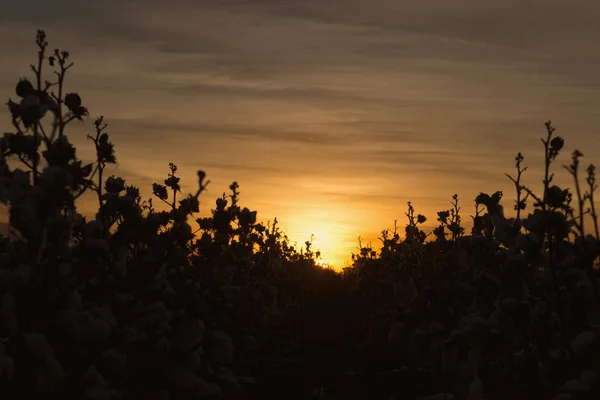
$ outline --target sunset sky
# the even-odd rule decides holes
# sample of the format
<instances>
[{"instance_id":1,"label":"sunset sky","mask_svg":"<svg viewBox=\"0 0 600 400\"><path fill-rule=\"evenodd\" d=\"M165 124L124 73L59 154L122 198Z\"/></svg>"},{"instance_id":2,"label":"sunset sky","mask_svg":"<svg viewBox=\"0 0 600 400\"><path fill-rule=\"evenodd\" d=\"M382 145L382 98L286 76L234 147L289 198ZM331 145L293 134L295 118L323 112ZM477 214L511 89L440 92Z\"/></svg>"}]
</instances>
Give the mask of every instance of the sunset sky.
<instances>
[{"instance_id":1,"label":"sunset sky","mask_svg":"<svg viewBox=\"0 0 600 400\"><path fill-rule=\"evenodd\" d=\"M515 154L522 151L531 170L526 182L539 188L541 145L545 121L551 119L567 143L559 163L568 163L571 150L578 148L585 154L584 163L600 161L600 3L596 0L248 0L226 1L33 0L7 2L0 13L0 93L8 100L19 77L31 74L28 65L35 59L35 29L45 29L51 49L57 47L70 51L75 65L67 79L67 89L79 92L93 117L104 115L120 161L117 173L150 195L152 182L162 182L172 161L180 167L185 192L196 190L196 169L205 169L211 182L202 204L206 213L234 179L240 183L242 205L257 210L262 222L277 217L291 239L302 243L315 233L314 245L334 267L341 268L356 248L358 235L374 242L382 229L391 228L395 219L404 227L407 200L428 217L432 228L436 211L449 208L451 196L457 192L463 201L465 221L473 210L473 198L481 191L504 190L507 210L514 195L504 172L512 173ZM92 120L71 132L70 140L77 144L80 157L91 161L91 143L86 143L85 133L91 133ZM3 132L11 129L6 108L0 111ZM96 204L81 204L86 213Z\"/></svg>"}]
</instances>

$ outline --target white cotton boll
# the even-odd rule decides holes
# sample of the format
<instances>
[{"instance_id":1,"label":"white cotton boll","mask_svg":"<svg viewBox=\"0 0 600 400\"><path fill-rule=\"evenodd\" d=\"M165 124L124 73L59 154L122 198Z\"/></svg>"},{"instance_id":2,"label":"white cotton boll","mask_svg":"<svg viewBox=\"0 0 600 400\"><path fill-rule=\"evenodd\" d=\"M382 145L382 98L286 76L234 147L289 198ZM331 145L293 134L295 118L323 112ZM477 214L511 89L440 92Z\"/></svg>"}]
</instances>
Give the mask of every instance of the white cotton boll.
<instances>
[{"instance_id":1,"label":"white cotton boll","mask_svg":"<svg viewBox=\"0 0 600 400\"><path fill-rule=\"evenodd\" d=\"M167 284L163 292L163 298L166 302L167 301L175 300L177 296L177 291L169 284Z\"/></svg>"},{"instance_id":2,"label":"white cotton boll","mask_svg":"<svg viewBox=\"0 0 600 400\"><path fill-rule=\"evenodd\" d=\"M405 329L405 325L401 322L397 322L391 329L389 333L388 334L388 341L392 343L396 342L401 338L404 333Z\"/></svg>"},{"instance_id":3,"label":"white cotton boll","mask_svg":"<svg viewBox=\"0 0 600 400\"><path fill-rule=\"evenodd\" d=\"M85 379L92 383L103 385L108 385L109 383L99 372L95 363L91 364L85 372L83 376Z\"/></svg>"},{"instance_id":4,"label":"white cotton boll","mask_svg":"<svg viewBox=\"0 0 600 400\"><path fill-rule=\"evenodd\" d=\"M71 334L75 340L81 342L87 342L92 335L92 328L88 324L83 321L85 320L80 320L80 322L72 325L70 330Z\"/></svg>"},{"instance_id":5,"label":"white cotton boll","mask_svg":"<svg viewBox=\"0 0 600 400\"><path fill-rule=\"evenodd\" d=\"M571 344L571 348L574 353L578 353L582 352L582 351L595 343L597 339L597 334L593 331L586 331L581 333L575 337Z\"/></svg>"},{"instance_id":6,"label":"white cotton boll","mask_svg":"<svg viewBox=\"0 0 600 400\"><path fill-rule=\"evenodd\" d=\"M165 304L161 301L154 301L147 307L147 311L153 313L157 313L166 310L166 308Z\"/></svg>"},{"instance_id":7,"label":"white cotton boll","mask_svg":"<svg viewBox=\"0 0 600 400\"><path fill-rule=\"evenodd\" d=\"M108 381L99 373L95 364L92 364L86 371L83 377L91 383L86 389L85 394L85 400L111 400L115 398L118 394L115 390L111 388Z\"/></svg>"},{"instance_id":8,"label":"white cotton boll","mask_svg":"<svg viewBox=\"0 0 600 400\"><path fill-rule=\"evenodd\" d=\"M118 392L114 389L107 385L106 386L102 385L95 385L85 389L85 395L84 400L113 400L117 398Z\"/></svg>"},{"instance_id":9,"label":"white cotton boll","mask_svg":"<svg viewBox=\"0 0 600 400\"><path fill-rule=\"evenodd\" d=\"M563 359L565 355L562 349L556 349L548 351L548 354L551 359L555 361L558 361Z\"/></svg>"},{"instance_id":10,"label":"white cotton boll","mask_svg":"<svg viewBox=\"0 0 600 400\"><path fill-rule=\"evenodd\" d=\"M483 400L483 385L481 380L479 376L477 374L469 386L469 390L467 400Z\"/></svg>"},{"instance_id":11,"label":"white cotton boll","mask_svg":"<svg viewBox=\"0 0 600 400\"><path fill-rule=\"evenodd\" d=\"M123 245L118 248L116 254L116 259L117 269L120 273L124 273L126 269L127 265L127 261L130 251L128 247Z\"/></svg>"},{"instance_id":12,"label":"white cotton boll","mask_svg":"<svg viewBox=\"0 0 600 400\"><path fill-rule=\"evenodd\" d=\"M517 306L517 302L514 298L510 297L511 298L506 298L501 301L500 303L502 306L503 307L509 309L513 308Z\"/></svg>"},{"instance_id":13,"label":"white cotton boll","mask_svg":"<svg viewBox=\"0 0 600 400\"><path fill-rule=\"evenodd\" d=\"M154 395L153 399L156 400L170 400L171 398L168 392L167 392L163 390L160 391Z\"/></svg>"},{"instance_id":14,"label":"white cotton boll","mask_svg":"<svg viewBox=\"0 0 600 400\"><path fill-rule=\"evenodd\" d=\"M221 384L226 391L232 393L238 393L242 390L240 384L233 374L233 372L228 368L220 367L218 374L218 379Z\"/></svg>"},{"instance_id":15,"label":"white cotton boll","mask_svg":"<svg viewBox=\"0 0 600 400\"><path fill-rule=\"evenodd\" d=\"M22 223L26 225L30 225L34 226L39 224L38 215L33 202L30 198L26 198L19 206L19 218Z\"/></svg>"},{"instance_id":16,"label":"white cotton boll","mask_svg":"<svg viewBox=\"0 0 600 400\"><path fill-rule=\"evenodd\" d=\"M240 385L256 385L256 379L253 377L243 376L240 376L236 377L237 380ZM352 370L347 373L349 377L350 376L356 376L356 371Z\"/></svg>"},{"instance_id":17,"label":"white cotton boll","mask_svg":"<svg viewBox=\"0 0 600 400\"><path fill-rule=\"evenodd\" d=\"M51 348L43 334L36 332L29 333L24 333L23 335L28 348L31 354L36 357L40 359L45 359L50 352Z\"/></svg>"},{"instance_id":18,"label":"white cotton boll","mask_svg":"<svg viewBox=\"0 0 600 400\"><path fill-rule=\"evenodd\" d=\"M221 389L219 385L215 383L212 383L208 384L206 393L207 397L215 398L217 399L221 399L223 398L223 394Z\"/></svg>"},{"instance_id":19,"label":"white cotton boll","mask_svg":"<svg viewBox=\"0 0 600 400\"><path fill-rule=\"evenodd\" d=\"M120 379L126 378L127 374L127 355L120 353L117 349L111 348L106 350L102 355L102 360L109 369L113 373Z\"/></svg>"},{"instance_id":20,"label":"white cotton boll","mask_svg":"<svg viewBox=\"0 0 600 400\"><path fill-rule=\"evenodd\" d=\"M0 255L0 268L4 269L10 266L10 255L7 253L3 253L1 254Z\"/></svg>"},{"instance_id":21,"label":"white cotton boll","mask_svg":"<svg viewBox=\"0 0 600 400\"><path fill-rule=\"evenodd\" d=\"M249 335L245 335L243 339L244 347L246 351L252 351L257 349L258 348L258 344L256 340L253 336Z\"/></svg>"},{"instance_id":22,"label":"white cotton boll","mask_svg":"<svg viewBox=\"0 0 600 400\"><path fill-rule=\"evenodd\" d=\"M221 389L219 385L215 383L210 383L210 384L203 380L200 381L194 390L195 397L202 398L206 398L221 399L223 396Z\"/></svg>"},{"instance_id":23,"label":"white cotton boll","mask_svg":"<svg viewBox=\"0 0 600 400\"><path fill-rule=\"evenodd\" d=\"M422 398L419 400L455 400L455 398L453 394L449 393L440 393L433 395Z\"/></svg>"},{"instance_id":24,"label":"white cotton boll","mask_svg":"<svg viewBox=\"0 0 600 400\"><path fill-rule=\"evenodd\" d=\"M11 285L13 280L13 276L12 271L7 269L2 269L0 266L0 286L7 285Z\"/></svg>"},{"instance_id":25,"label":"white cotton boll","mask_svg":"<svg viewBox=\"0 0 600 400\"><path fill-rule=\"evenodd\" d=\"M173 350L185 352L190 351L202 342L205 329L204 323L198 319L184 319L176 329L173 341Z\"/></svg>"},{"instance_id":26,"label":"white cotton boll","mask_svg":"<svg viewBox=\"0 0 600 400\"><path fill-rule=\"evenodd\" d=\"M116 327L117 325L117 321L113 314L111 309L107 306L103 306L105 307L95 307L92 311L93 315L107 322L111 328L112 329Z\"/></svg>"},{"instance_id":27,"label":"white cotton boll","mask_svg":"<svg viewBox=\"0 0 600 400\"><path fill-rule=\"evenodd\" d=\"M15 311L16 303L14 298L11 293L6 293L2 299L2 303L0 307L0 318L4 323L8 329L11 334L17 331L18 325L18 319Z\"/></svg>"},{"instance_id":28,"label":"white cotton boll","mask_svg":"<svg viewBox=\"0 0 600 400\"><path fill-rule=\"evenodd\" d=\"M16 280L23 284L28 284L30 280L32 269L30 265L28 264L20 264L15 268L14 272L14 276Z\"/></svg>"},{"instance_id":29,"label":"white cotton boll","mask_svg":"<svg viewBox=\"0 0 600 400\"><path fill-rule=\"evenodd\" d=\"M124 338L127 343L132 343L136 341L137 341L138 337L137 331L131 327L127 327L123 329L122 333Z\"/></svg>"},{"instance_id":30,"label":"white cotton boll","mask_svg":"<svg viewBox=\"0 0 600 400\"><path fill-rule=\"evenodd\" d=\"M98 338L104 339L109 337L112 331L110 326L108 322L101 319L94 319L88 323L94 336Z\"/></svg>"},{"instance_id":31,"label":"white cotton boll","mask_svg":"<svg viewBox=\"0 0 600 400\"><path fill-rule=\"evenodd\" d=\"M576 287L577 292L584 297L590 299L593 297L593 284L592 282L587 275L583 274L582 274L577 282Z\"/></svg>"},{"instance_id":32,"label":"white cotton boll","mask_svg":"<svg viewBox=\"0 0 600 400\"><path fill-rule=\"evenodd\" d=\"M115 302L118 304L122 304L127 302L131 300L133 298L129 295L125 294L120 294L120 293L115 295Z\"/></svg>"},{"instance_id":33,"label":"white cotton boll","mask_svg":"<svg viewBox=\"0 0 600 400\"><path fill-rule=\"evenodd\" d=\"M156 343L156 348L160 351L164 353L170 352L169 351L172 345L170 341L166 337L162 336Z\"/></svg>"},{"instance_id":34,"label":"white cotton boll","mask_svg":"<svg viewBox=\"0 0 600 400\"><path fill-rule=\"evenodd\" d=\"M590 388L592 388L600 376L600 374L594 370L587 369L587 370L582 371L580 377L580 381L585 384Z\"/></svg>"},{"instance_id":35,"label":"white cotton boll","mask_svg":"<svg viewBox=\"0 0 600 400\"><path fill-rule=\"evenodd\" d=\"M103 226L101 222L97 220L92 220L88 222L87 222L85 226L83 228L83 232L84 236L89 237L101 237L103 230Z\"/></svg>"},{"instance_id":36,"label":"white cotton boll","mask_svg":"<svg viewBox=\"0 0 600 400\"><path fill-rule=\"evenodd\" d=\"M167 334L169 333L171 329L170 324L168 321L164 321L164 320L160 322L159 323L157 327L156 326L155 333L158 335L162 335Z\"/></svg>"},{"instance_id":37,"label":"white cotton boll","mask_svg":"<svg viewBox=\"0 0 600 400\"><path fill-rule=\"evenodd\" d=\"M589 389L587 385L575 379L572 379L562 386L561 390L571 393L585 393L589 391Z\"/></svg>"},{"instance_id":38,"label":"white cotton boll","mask_svg":"<svg viewBox=\"0 0 600 400\"><path fill-rule=\"evenodd\" d=\"M55 322L59 327L67 328L71 327L75 325L79 322L80 318L80 313L77 311L71 308L59 311L56 317Z\"/></svg>"},{"instance_id":39,"label":"white cotton boll","mask_svg":"<svg viewBox=\"0 0 600 400\"><path fill-rule=\"evenodd\" d=\"M70 275L72 271L72 268L70 263L62 262L58 267L58 273L60 277L66 277Z\"/></svg>"},{"instance_id":40,"label":"white cotton boll","mask_svg":"<svg viewBox=\"0 0 600 400\"><path fill-rule=\"evenodd\" d=\"M4 354L0 354L0 380L6 379L10 379L13 375L14 371L14 360L9 356Z\"/></svg>"},{"instance_id":41,"label":"white cotton boll","mask_svg":"<svg viewBox=\"0 0 600 400\"><path fill-rule=\"evenodd\" d=\"M200 379L194 372L189 369L181 367L173 368L168 371L167 376L168 381L173 388L182 389L186 391L191 391L200 383Z\"/></svg>"},{"instance_id":42,"label":"white cotton boll","mask_svg":"<svg viewBox=\"0 0 600 400\"><path fill-rule=\"evenodd\" d=\"M25 187L29 185L30 179L29 181L29 176L26 172L19 168L13 171L13 173L11 182L11 186L16 186Z\"/></svg>"},{"instance_id":43,"label":"white cotton boll","mask_svg":"<svg viewBox=\"0 0 600 400\"><path fill-rule=\"evenodd\" d=\"M73 291L69 297L68 303L67 303L69 308L76 310L81 310L83 306L83 301L80 294L76 289L75 291Z\"/></svg>"},{"instance_id":44,"label":"white cotton boll","mask_svg":"<svg viewBox=\"0 0 600 400\"><path fill-rule=\"evenodd\" d=\"M46 365L47 376L51 378L55 381L63 380L65 374L62 367L56 358L53 350L50 346L50 350L46 357L44 361Z\"/></svg>"},{"instance_id":45,"label":"white cotton boll","mask_svg":"<svg viewBox=\"0 0 600 400\"><path fill-rule=\"evenodd\" d=\"M202 364L202 358L198 351L194 351L191 355L189 361L189 366L192 371L198 371Z\"/></svg>"},{"instance_id":46,"label":"white cotton boll","mask_svg":"<svg viewBox=\"0 0 600 400\"><path fill-rule=\"evenodd\" d=\"M575 399L572 394L568 393L560 393L553 398L553 400L573 400Z\"/></svg>"},{"instance_id":47,"label":"white cotton boll","mask_svg":"<svg viewBox=\"0 0 600 400\"><path fill-rule=\"evenodd\" d=\"M233 356L234 346L231 338L225 333L220 331L217 331L212 334L215 340L215 344L210 349L213 356L215 360L218 364L226 364L231 362Z\"/></svg>"},{"instance_id":48,"label":"white cotton boll","mask_svg":"<svg viewBox=\"0 0 600 400\"><path fill-rule=\"evenodd\" d=\"M89 250L98 250L109 251L109 246L107 241L103 239L89 239L85 242L86 244L86 248Z\"/></svg>"}]
</instances>

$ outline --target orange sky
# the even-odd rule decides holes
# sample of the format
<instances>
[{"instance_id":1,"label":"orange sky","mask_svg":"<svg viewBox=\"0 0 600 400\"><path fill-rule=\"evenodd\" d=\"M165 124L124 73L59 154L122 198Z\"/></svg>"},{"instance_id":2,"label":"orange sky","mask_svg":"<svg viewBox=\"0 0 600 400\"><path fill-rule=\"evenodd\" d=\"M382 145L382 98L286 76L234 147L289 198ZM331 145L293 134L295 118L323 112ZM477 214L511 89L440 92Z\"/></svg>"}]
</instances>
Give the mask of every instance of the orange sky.
<instances>
[{"instance_id":1,"label":"orange sky","mask_svg":"<svg viewBox=\"0 0 600 400\"><path fill-rule=\"evenodd\" d=\"M505 190L507 209L512 192L503 172L512 172L515 153L522 150L532 171L528 183L537 183L540 176L540 137L544 134L543 123L550 118L568 142L560 163L568 163L570 151L578 147L586 156L584 163L599 160L600 92L600 4L595 0L453 0L394 1L390 0L343 0L133 1L99 1L9 2L0 16L0 93L11 97L18 77L29 73L28 65L33 59L35 29L45 28L51 46L69 50L76 64L66 86L80 93L93 116L105 115L120 161L118 173L150 194L151 182L164 179L169 161L177 163L186 182L193 185L197 168L205 169L212 182L204 199L206 208L235 180L239 181L243 204L258 211L263 222L276 216L290 237L302 243L315 233L315 245L334 266L341 268L357 245L358 235L374 241L381 230L392 227L395 218L403 225L407 200L433 221L437 210L447 209L453 192L462 196L466 221L477 192ZM92 122L73 130L70 139L78 145L79 156L92 156L84 137ZM4 108L0 113L6 131L11 127Z\"/></svg>"}]
</instances>

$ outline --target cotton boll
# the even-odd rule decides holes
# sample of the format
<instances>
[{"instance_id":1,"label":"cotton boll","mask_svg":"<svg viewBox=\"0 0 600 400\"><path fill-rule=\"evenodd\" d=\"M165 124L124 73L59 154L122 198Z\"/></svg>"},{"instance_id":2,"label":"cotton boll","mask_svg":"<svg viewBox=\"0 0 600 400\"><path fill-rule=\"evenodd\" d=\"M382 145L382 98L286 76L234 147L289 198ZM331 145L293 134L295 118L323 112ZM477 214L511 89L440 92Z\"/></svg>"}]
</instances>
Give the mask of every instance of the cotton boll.
<instances>
[{"instance_id":1,"label":"cotton boll","mask_svg":"<svg viewBox=\"0 0 600 400\"><path fill-rule=\"evenodd\" d=\"M241 387L239 383L232 373L231 369L221 367L217 374L217 378L220 384L220 387L222 387L226 393L231 394L238 393L241 391Z\"/></svg>"},{"instance_id":2,"label":"cotton boll","mask_svg":"<svg viewBox=\"0 0 600 400\"><path fill-rule=\"evenodd\" d=\"M109 324L110 328L113 329L117 326L117 321L112 312L110 308L106 306L105 306L101 308L99 307L95 307L92 311L93 315L105 321Z\"/></svg>"},{"instance_id":3,"label":"cotton boll","mask_svg":"<svg viewBox=\"0 0 600 400\"><path fill-rule=\"evenodd\" d=\"M26 226L32 229L38 227L40 222L38 216L33 199L27 198L19 204L18 215L20 226Z\"/></svg>"},{"instance_id":4,"label":"cotton boll","mask_svg":"<svg viewBox=\"0 0 600 400\"><path fill-rule=\"evenodd\" d=\"M68 307L75 310L81 310L83 306L83 301L81 297L81 296L77 290L74 290L69 297L68 303Z\"/></svg>"},{"instance_id":5,"label":"cotton boll","mask_svg":"<svg viewBox=\"0 0 600 400\"><path fill-rule=\"evenodd\" d=\"M65 374L62 367L56 358L53 350L50 346L50 349L44 361L46 366L47 376L56 382L61 380L64 378Z\"/></svg>"},{"instance_id":6,"label":"cotton boll","mask_svg":"<svg viewBox=\"0 0 600 400\"><path fill-rule=\"evenodd\" d=\"M572 379L562 386L561 390L567 392L575 394L581 393L579 394L585 393L589 391L589 389L586 384L583 383L578 380L574 379Z\"/></svg>"},{"instance_id":7,"label":"cotton boll","mask_svg":"<svg viewBox=\"0 0 600 400\"><path fill-rule=\"evenodd\" d=\"M89 323L90 328L92 333L95 338L102 340L106 339L111 335L112 330L108 322L101 319L93 319Z\"/></svg>"},{"instance_id":8,"label":"cotton boll","mask_svg":"<svg viewBox=\"0 0 600 400\"><path fill-rule=\"evenodd\" d=\"M397 322L392 328L389 333L388 336L388 340L390 343L394 343L398 341L402 336L404 333L405 329L405 325L401 322Z\"/></svg>"},{"instance_id":9,"label":"cotton boll","mask_svg":"<svg viewBox=\"0 0 600 400\"><path fill-rule=\"evenodd\" d=\"M14 360L9 356L4 354L0 354L0 380L9 379L13 376L14 370Z\"/></svg>"},{"instance_id":10,"label":"cotton boll","mask_svg":"<svg viewBox=\"0 0 600 400\"><path fill-rule=\"evenodd\" d=\"M83 229L84 236L87 238L102 238L103 226L101 222L97 220L92 220L88 222L87 222Z\"/></svg>"},{"instance_id":11,"label":"cotton boll","mask_svg":"<svg viewBox=\"0 0 600 400\"><path fill-rule=\"evenodd\" d=\"M114 299L117 304L122 304L134 299L129 295L119 293L117 294L116 294Z\"/></svg>"},{"instance_id":12,"label":"cotton boll","mask_svg":"<svg viewBox=\"0 0 600 400\"><path fill-rule=\"evenodd\" d=\"M553 400L575 400L575 399L572 394L568 393L560 393L553 398Z\"/></svg>"},{"instance_id":13,"label":"cotton boll","mask_svg":"<svg viewBox=\"0 0 600 400\"><path fill-rule=\"evenodd\" d=\"M176 328L173 340L173 350L176 351L187 352L191 350L202 342L205 329L204 323L198 319L185 318Z\"/></svg>"},{"instance_id":14,"label":"cotton boll","mask_svg":"<svg viewBox=\"0 0 600 400\"><path fill-rule=\"evenodd\" d=\"M588 299L594 298L593 297L593 284L592 282L587 275L583 274L582 274L578 280L576 285L576 289L579 294L584 297Z\"/></svg>"},{"instance_id":15,"label":"cotton boll","mask_svg":"<svg viewBox=\"0 0 600 400\"><path fill-rule=\"evenodd\" d=\"M36 332L32 332L28 333L24 333L23 336L30 353L35 357L39 359L45 359L47 355L51 350L50 346L47 342L46 338L43 334Z\"/></svg>"},{"instance_id":16,"label":"cotton boll","mask_svg":"<svg viewBox=\"0 0 600 400\"><path fill-rule=\"evenodd\" d=\"M582 371L580 377L580 381L585 384L590 388L592 388L597 381L600 376L600 374L594 370L587 369L587 370Z\"/></svg>"},{"instance_id":17,"label":"cotton boll","mask_svg":"<svg viewBox=\"0 0 600 400\"><path fill-rule=\"evenodd\" d=\"M0 269L4 269L10 266L10 255L7 253L1 253L0 256Z\"/></svg>"},{"instance_id":18,"label":"cotton boll","mask_svg":"<svg viewBox=\"0 0 600 400\"><path fill-rule=\"evenodd\" d=\"M200 398L220 399L223 398L223 394L219 385L215 383L208 383L201 379L200 382L195 389L194 392L195 397Z\"/></svg>"},{"instance_id":19,"label":"cotton boll","mask_svg":"<svg viewBox=\"0 0 600 400\"><path fill-rule=\"evenodd\" d=\"M14 298L11 293L6 293L2 299L2 303L0 307L0 318L8 329L11 334L17 331L18 325L18 319L15 311L16 303Z\"/></svg>"},{"instance_id":20,"label":"cotton boll","mask_svg":"<svg viewBox=\"0 0 600 400\"><path fill-rule=\"evenodd\" d=\"M124 338L127 343L132 343L136 341L137 341L138 337L137 331L131 327L127 327L123 329L122 334Z\"/></svg>"},{"instance_id":21,"label":"cotton boll","mask_svg":"<svg viewBox=\"0 0 600 400\"><path fill-rule=\"evenodd\" d=\"M84 377L88 382L92 383L85 389L85 400L113 400L118 394L110 385L108 381L100 374L95 364L93 364L85 371Z\"/></svg>"},{"instance_id":22,"label":"cotton boll","mask_svg":"<svg viewBox=\"0 0 600 400\"><path fill-rule=\"evenodd\" d=\"M167 354L169 351L172 346L172 344L170 340L163 336L156 342L156 348L161 352Z\"/></svg>"},{"instance_id":23,"label":"cotton boll","mask_svg":"<svg viewBox=\"0 0 600 400\"><path fill-rule=\"evenodd\" d=\"M165 287L164 286L163 296L168 295L168 297L172 297L172 295L177 295L177 293L173 287L172 287L171 283L167 281Z\"/></svg>"},{"instance_id":24,"label":"cotton boll","mask_svg":"<svg viewBox=\"0 0 600 400\"><path fill-rule=\"evenodd\" d=\"M213 331L213 337L214 343L206 350L210 352L211 357L216 363L221 365L231 363L233 355L234 347L232 340L227 334L221 331Z\"/></svg>"},{"instance_id":25,"label":"cotton boll","mask_svg":"<svg viewBox=\"0 0 600 400\"><path fill-rule=\"evenodd\" d=\"M118 379L125 379L127 376L127 356L121 353L117 350L113 348L105 350L101 357L101 361L104 367L110 371L110 374L112 374Z\"/></svg>"},{"instance_id":26,"label":"cotton boll","mask_svg":"<svg viewBox=\"0 0 600 400\"><path fill-rule=\"evenodd\" d=\"M171 368L167 373L167 379L171 387L175 389L182 389L186 391L190 391L196 388L197 385L201 383L200 379L194 372L187 368L179 367Z\"/></svg>"},{"instance_id":27,"label":"cotton boll","mask_svg":"<svg viewBox=\"0 0 600 400\"><path fill-rule=\"evenodd\" d=\"M25 111L30 110L30 109L39 107L41 103L40 99L38 95L34 93L32 93L23 98L20 103L20 107L21 111Z\"/></svg>"},{"instance_id":28,"label":"cotton boll","mask_svg":"<svg viewBox=\"0 0 600 400\"><path fill-rule=\"evenodd\" d=\"M246 351L252 351L257 349L258 348L258 344L256 340L253 336L249 335L245 335L243 339L244 347Z\"/></svg>"},{"instance_id":29,"label":"cotton boll","mask_svg":"<svg viewBox=\"0 0 600 400\"><path fill-rule=\"evenodd\" d=\"M170 400L171 398L168 392L162 390L158 392L149 400Z\"/></svg>"},{"instance_id":30,"label":"cotton boll","mask_svg":"<svg viewBox=\"0 0 600 400\"><path fill-rule=\"evenodd\" d=\"M158 326L155 329L154 333L157 335L163 335L167 334L171 331L171 327L169 322L164 320L160 322L159 322Z\"/></svg>"},{"instance_id":31,"label":"cotton boll","mask_svg":"<svg viewBox=\"0 0 600 400\"><path fill-rule=\"evenodd\" d=\"M202 359L200 354L199 351L195 351L191 353L189 360L189 366L192 371L198 371L202 365Z\"/></svg>"},{"instance_id":32,"label":"cotton boll","mask_svg":"<svg viewBox=\"0 0 600 400\"><path fill-rule=\"evenodd\" d=\"M107 385L106 386L100 385L94 385L85 389L85 395L84 400L112 400L116 399L119 393L114 389Z\"/></svg>"},{"instance_id":33,"label":"cotton boll","mask_svg":"<svg viewBox=\"0 0 600 400\"><path fill-rule=\"evenodd\" d=\"M596 343L597 337L596 333L593 331L586 331L581 333L575 337L571 344L571 348L574 353L580 353L592 345Z\"/></svg>"},{"instance_id":34,"label":"cotton boll","mask_svg":"<svg viewBox=\"0 0 600 400\"><path fill-rule=\"evenodd\" d=\"M479 375L476 375L475 377L469 386L468 395L467 400L482 400L483 398L483 385Z\"/></svg>"},{"instance_id":35,"label":"cotton boll","mask_svg":"<svg viewBox=\"0 0 600 400\"><path fill-rule=\"evenodd\" d=\"M70 275L72 271L72 268L70 263L61 263L58 267L58 273L60 277L64 278Z\"/></svg>"},{"instance_id":36,"label":"cotton boll","mask_svg":"<svg viewBox=\"0 0 600 400\"><path fill-rule=\"evenodd\" d=\"M15 268L14 272L14 276L16 280L22 284L28 284L30 280L31 276L32 270L31 266L28 264L20 264Z\"/></svg>"},{"instance_id":37,"label":"cotton boll","mask_svg":"<svg viewBox=\"0 0 600 400\"><path fill-rule=\"evenodd\" d=\"M104 251L108 252L109 250L109 246L107 241L103 239L90 239L85 242L85 245L88 250L99 251Z\"/></svg>"}]
</instances>

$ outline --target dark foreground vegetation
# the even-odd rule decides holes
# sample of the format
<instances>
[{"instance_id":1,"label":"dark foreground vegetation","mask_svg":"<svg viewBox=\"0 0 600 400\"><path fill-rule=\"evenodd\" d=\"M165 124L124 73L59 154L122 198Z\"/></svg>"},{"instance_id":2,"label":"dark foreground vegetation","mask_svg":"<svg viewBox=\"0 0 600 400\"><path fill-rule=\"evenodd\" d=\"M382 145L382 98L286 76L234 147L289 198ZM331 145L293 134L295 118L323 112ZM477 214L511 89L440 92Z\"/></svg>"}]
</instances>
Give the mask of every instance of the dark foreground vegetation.
<instances>
[{"instance_id":1,"label":"dark foreground vegetation","mask_svg":"<svg viewBox=\"0 0 600 400\"><path fill-rule=\"evenodd\" d=\"M106 176L105 167L116 162L112 141L100 116L88 137L98 156L91 164L78 159L65 128L89 115L83 100L64 85L72 65L68 52L48 50L44 32L37 33L39 51L31 80L21 79L16 86L16 100L8 101L13 128L0 139L0 201L9 206L11 235L0 239L0 399L9 399L308 399L595 399L600 398L600 299L598 266L599 236L593 195L596 186L594 166L580 167L581 153L575 151L566 169L573 177L574 191L554 186L552 170L564 143L548 122L543 142L545 175L541 193L523 185L524 157L516 156L516 172L510 176L518 197L508 214L501 205L502 192L477 195L471 233L465 233L458 196L454 196L452 209L438 213L439 226L429 236L420 228L426 219L409 204L405 230L382 232L380 249L362 248L342 274L319 267L309 241L301 252L290 246L275 222L266 226L257 222L256 213L241 205L236 182L231 185L229 194L217 199L210 218L196 218L208 182L204 172L199 170L197 193L182 195L176 166L171 163L164 184L153 184L154 200L141 200L139 190L120 177ZM97 195L98 213L89 221L76 212L75 202L86 191Z\"/></svg>"}]
</instances>

